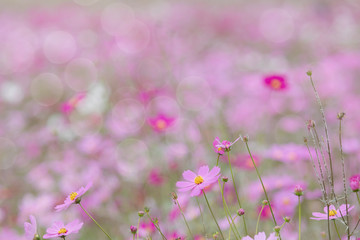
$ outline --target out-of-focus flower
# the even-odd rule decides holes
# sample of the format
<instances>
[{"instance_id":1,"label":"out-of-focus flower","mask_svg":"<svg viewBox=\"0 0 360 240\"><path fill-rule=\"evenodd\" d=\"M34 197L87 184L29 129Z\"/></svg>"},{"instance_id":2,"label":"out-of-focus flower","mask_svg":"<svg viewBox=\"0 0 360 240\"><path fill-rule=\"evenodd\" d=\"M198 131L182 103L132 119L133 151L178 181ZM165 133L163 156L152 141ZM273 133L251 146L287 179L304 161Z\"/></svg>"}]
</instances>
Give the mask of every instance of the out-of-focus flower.
<instances>
[{"instance_id":1,"label":"out-of-focus flower","mask_svg":"<svg viewBox=\"0 0 360 240\"><path fill-rule=\"evenodd\" d=\"M279 91L284 90L288 88L287 82L284 76L280 75L269 75L264 78L264 81L265 85L273 90Z\"/></svg>"},{"instance_id":2,"label":"out-of-focus flower","mask_svg":"<svg viewBox=\"0 0 360 240\"><path fill-rule=\"evenodd\" d=\"M358 192L360 188L360 175L355 175L351 177L350 180L350 188L351 188L353 192Z\"/></svg>"},{"instance_id":3,"label":"out-of-focus flower","mask_svg":"<svg viewBox=\"0 0 360 240\"><path fill-rule=\"evenodd\" d=\"M67 101L63 103L61 107L61 111L66 115L70 115L75 109L79 103L80 102L86 97L86 94L84 93L78 93L78 94L74 96Z\"/></svg>"},{"instance_id":4,"label":"out-of-focus flower","mask_svg":"<svg viewBox=\"0 0 360 240\"><path fill-rule=\"evenodd\" d=\"M308 160L309 158L309 154L308 150L305 146L293 144L288 144L284 145L274 145L274 146L270 148L266 155L270 158L279 161L286 163L291 163L304 160Z\"/></svg>"},{"instance_id":5,"label":"out-of-focus flower","mask_svg":"<svg viewBox=\"0 0 360 240\"><path fill-rule=\"evenodd\" d=\"M311 219L316 220L327 220L329 215L329 219L331 220L339 218L342 216L346 216L346 206L347 205L343 204L338 208L340 209L336 209L334 205L330 205L329 208L329 212L328 214L327 207L324 207L324 212L326 213L314 212L312 214L314 217L309 218ZM354 207L355 206L350 206L348 203L348 211L351 211Z\"/></svg>"},{"instance_id":6,"label":"out-of-focus flower","mask_svg":"<svg viewBox=\"0 0 360 240\"><path fill-rule=\"evenodd\" d=\"M179 189L180 192L184 192L192 190L190 196L199 196L204 189L217 181L220 175L220 168L215 166L210 172L208 166L201 166L197 174L189 170L184 171L183 174L183 178L187 181L179 181L175 184Z\"/></svg>"},{"instance_id":7,"label":"out-of-focus flower","mask_svg":"<svg viewBox=\"0 0 360 240\"><path fill-rule=\"evenodd\" d=\"M255 168L250 156L245 154L244 154L236 156L232 161L232 164L233 166L248 170L256 169ZM260 163L260 157L256 155L252 155L254 161L257 167Z\"/></svg>"},{"instance_id":8,"label":"out-of-focus flower","mask_svg":"<svg viewBox=\"0 0 360 240\"><path fill-rule=\"evenodd\" d=\"M130 230L132 234L136 234L137 232L137 227L136 227L132 225L130 226Z\"/></svg>"},{"instance_id":9,"label":"out-of-focus flower","mask_svg":"<svg viewBox=\"0 0 360 240\"><path fill-rule=\"evenodd\" d=\"M294 190L294 194L297 196L302 196L304 191L303 187L300 185L296 185Z\"/></svg>"},{"instance_id":10,"label":"out-of-focus flower","mask_svg":"<svg viewBox=\"0 0 360 240\"><path fill-rule=\"evenodd\" d=\"M73 233L78 233L79 231L82 227L83 223L78 220L75 220L65 225L63 222L59 221L54 222L53 225L46 230L47 232L43 237L44 239L57 238L63 237L69 235Z\"/></svg>"},{"instance_id":11,"label":"out-of-focus flower","mask_svg":"<svg viewBox=\"0 0 360 240\"><path fill-rule=\"evenodd\" d=\"M148 179L148 181L150 184L158 186L163 184L164 183L164 179L159 170L157 169L153 169L152 171L151 169Z\"/></svg>"},{"instance_id":12,"label":"out-of-focus flower","mask_svg":"<svg viewBox=\"0 0 360 240\"><path fill-rule=\"evenodd\" d=\"M163 132L165 131L174 124L175 120L175 118L164 116L166 115L160 114L159 115L153 118L149 118L148 121L149 125L151 126L154 131L159 132Z\"/></svg>"},{"instance_id":13,"label":"out-of-focus flower","mask_svg":"<svg viewBox=\"0 0 360 240\"><path fill-rule=\"evenodd\" d=\"M80 200L83 194L84 195L92 186L92 182L91 182L84 187L81 187L80 189L75 192L72 192L68 195L63 204L57 205L55 208L57 213L58 212L67 209L71 204L75 203L78 199Z\"/></svg>"},{"instance_id":14,"label":"out-of-focus flower","mask_svg":"<svg viewBox=\"0 0 360 240\"><path fill-rule=\"evenodd\" d=\"M265 232L261 232L259 233L252 238L248 236L244 236L246 237L242 238L242 240L277 240L278 238L275 233L271 233L267 239Z\"/></svg>"},{"instance_id":15,"label":"out-of-focus flower","mask_svg":"<svg viewBox=\"0 0 360 240\"><path fill-rule=\"evenodd\" d=\"M221 142L217 136L213 142L213 148L215 152L221 155L222 153L223 155L225 151L229 151L231 150L231 146L235 144L241 137L239 136L236 140L232 142L225 140Z\"/></svg>"},{"instance_id":16,"label":"out-of-focus flower","mask_svg":"<svg viewBox=\"0 0 360 240\"><path fill-rule=\"evenodd\" d=\"M32 215L29 216L30 220L30 224L29 222L25 222L24 225L25 235L28 240L39 239L40 239L39 235L37 233L37 223L35 217Z\"/></svg>"}]
</instances>

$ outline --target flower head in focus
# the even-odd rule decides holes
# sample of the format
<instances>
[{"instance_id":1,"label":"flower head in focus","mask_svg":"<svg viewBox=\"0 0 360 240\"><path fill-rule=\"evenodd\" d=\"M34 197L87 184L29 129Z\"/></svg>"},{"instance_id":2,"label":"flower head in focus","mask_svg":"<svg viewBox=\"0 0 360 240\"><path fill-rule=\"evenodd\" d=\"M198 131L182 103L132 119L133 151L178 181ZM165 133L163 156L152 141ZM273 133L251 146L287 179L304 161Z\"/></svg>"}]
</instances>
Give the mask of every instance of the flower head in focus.
<instances>
[{"instance_id":1,"label":"flower head in focus","mask_svg":"<svg viewBox=\"0 0 360 240\"><path fill-rule=\"evenodd\" d=\"M354 175L350 178L349 182L350 180L350 188L351 188L353 192L358 192L360 188L360 175Z\"/></svg>"},{"instance_id":2,"label":"flower head in focus","mask_svg":"<svg viewBox=\"0 0 360 240\"><path fill-rule=\"evenodd\" d=\"M54 222L53 225L46 230L47 233L43 236L44 239L57 238L64 237L73 233L78 233L81 228L83 224L83 223L78 220L75 220L65 225L63 222L59 221Z\"/></svg>"},{"instance_id":3,"label":"flower head in focus","mask_svg":"<svg viewBox=\"0 0 360 240\"><path fill-rule=\"evenodd\" d=\"M217 181L220 175L220 168L215 166L210 172L208 166L201 166L197 174L189 170L184 171L183 174L183 178L187 181L178 181L176 184L179 190L179 192L182 192L191 191L190 197L191 196L199 196L203 190L204 190L211 185Z\"/></svg>"},{"instance_id":4,"label":"flower head in focus","mask_svg":"<svg viewBox=\"0 0 360 240\"><path fill-rule=\"evenodd\" d=\"M334 205L330 205L329 208L329 214L327 208L328 207L324 207L324 213L317 212L313 212L312 214L314 216L309 219L317 220L327 220L329 215L329 219L331 220L339 218L341 218L341 216L346 216L346 206L347 205L343 204L338 208L340 209L336 209ZM354 207L355 206L350 206L348 203L348 211L351 211Z\"/></svg>"},{"instance_id":5,"label":"flower head in focus","mask_svg":"<svg viewBox=\"0 0 360 240\"><path fill-rule=\"evenodd\" d=\"M229 151L231 150L231 146L235 144L241 137L239 136L236 140L232 142L225 140L221 142L217 136L213 142L213 150L217 153L221 155L225 153L223 152Z\"/></svg>"},{"instance_id":6,"label":"flower head in focus","mask_svg":"<svg viewBox=\"0 0 360 240\"><path fill-rule=\"evenodd\" d=\"M76 203L81 200L82 195L84 195L92 186L92 182L91 182L84 187L82 187L75 192L72 192L68 195L63 204L57 205L55 208L57 213L58 212L67 209L71 204Z\"/></svg>"}]
</instances>

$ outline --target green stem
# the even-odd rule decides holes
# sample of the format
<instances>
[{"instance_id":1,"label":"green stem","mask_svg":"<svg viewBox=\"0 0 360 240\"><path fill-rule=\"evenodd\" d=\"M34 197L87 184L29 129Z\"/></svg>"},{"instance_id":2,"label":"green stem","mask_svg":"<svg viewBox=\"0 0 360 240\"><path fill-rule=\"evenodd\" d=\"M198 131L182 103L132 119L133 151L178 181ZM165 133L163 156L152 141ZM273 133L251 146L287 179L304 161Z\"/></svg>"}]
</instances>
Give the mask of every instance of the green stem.
<instances>
[{"instance_id":1,"label":"green stem","mask_svg":"<svg viewBox=\"0 0 360 240\"><path fill-rule=\"evenodd\" d=\"M184 214L182 209L180 205L178 200L176 198L176 202L178 206L184 220L190 235L191 235L191 238L194 239L194 238L189 226Z\"/></svg>"},{"instance_id":2,"label":"green stem","mask_svg":"<svg viewBox=\"0 0 360 240\"><path fill-rule=\"evenodd\" d=\"M137 227L136 240L138 240L139 230L140 223L141 217L139 217Z\"/></svg>"},{"instance_id":3,"label":"green stem","mask_svg":"<svg viewBox=\"0 0 360 240\"><path fill-rule=\"evenodd\" d=\"M357 199L360 206L360 198L358 192L356 192Z\"/></svg>"},{"instance_id":4,"label":"green stem","mask_svg":"<svg viewBox=\"0 0 360 240\"><path fill-rule=\"evenodd\" d=\"M256 225L256 230L255 234L256 236L258 232L258 228L260 220L261 215L263 210L265 206L266 205L262 205L262 207L259 213Z\"/></svg>"},{"instance_id":5,"label":"green stem","mask_svg":"<svg viewBox=\"0 0 360 240\"><path fill-rule=\"evenodd\" d=\"M112 239L106 232L93 217L84 209L81 203L79 203L79 204L82 209L93 221L103 232L110 240L112 240Z\"/></svg>"},{"instance_id":6,"label":"green stem","mask_svg":"<svg viewBox=\"0 0 360 240\"><path fill-rule=\"evenodd\" d=\"M240 199L239 198L235 181L232 168L231 163L230 155L230 151L228 151L228 157L229 165L231 173L233 183L237 199L239 207L240 208L242 208ZM245 235L248 235L247 227L245 218L243 215L243 221L245 233Z\"/></svg>"},{"instance_id":7,"label":"green stem","mask_svg":"<svg viewBox=\"0 0 360 240\"><path fill-rule=\"evenodd\" d=\"M299 230L298 237L299 235L298 239L301 240L301 203L300 196L298 196L298 206L299 222Z\"/></svg>"},{"instance_id":8,"label":"green stem","mask_svg":"<svg viewBox=\"0 0 360 240\"><path fill-rule=\"evenodd\" d=\"M149 219L154 225L158 231L161 235L163 239L167 240L167 239L163 233L162 232L158 224L155 222L154 221L151 217L147 211L146 213Z\"/></svg>"},{"instance_id":9,"label":"green stem","mask_svg":"<svg viewBox=\"0 0 360 240\"><path fill-rule=\"evenodd\" d=\"M264 185L261 177L254 160L253 158L247 142L248 141L245 141L246 147L247 149L253 164L256 171L258 177L261 183L266 199L268 202L269 206L272 216L273 220L276 226L277 224L277 223L273 212L269 198Z\"/></svg>"},{"instance_id":10,"label":"green stem","mask_svg":"<svg viewBox=\"0 0 360 240\"><path fill-rule=\"evenodd\" d=\"M224 192L224 188L225 182L223 182L223 186L221 189L221 185L220 180L218 181L222 197L224 211L230 227L230 230L233 231L234 234L236 238L237 239L242 237L240 235L236 228L236 226L231 216L231 214L227 208L226 199L225 201ZM232 225L229 219L229 216L232 222ZM237 234L235 233L234 229L236 230ZM239 236L236 235L238 234Z\"/></svg>"},{"instance_id":11,"label":"green stem","mask_svg":"<svg viewBox=\"0 0 360 240\"><path fill-rule=\"evenodd\" d=\"M338 236L339 238L339 240L341 240L341 237L338 230L335 220L333 220L334 225Z\"/></svg>"},{"instance_id":12,"label":"green stem","mask_svg":"<svg viewBox=\"0 0 360 240\"><path fill-rule=\"evenodd\" d=\"M204 196L209 209L216 224L218 228L223 240L225 240L224 236L218 223L211 208L207 198L204 190L202 190Z\"/></svg>"},{"instance_id":13,"label":"green stem","mask_svg":"<svg viewBox=\"0 0 360 240\"><path fill-rule=\"evenodd\" d=\"M197 196L196 199L199 209L201 216L203 228L203 232L204 236L206 234L205 223L204 225L204 220L200 204Z\"/></svg>"}]
</instances>

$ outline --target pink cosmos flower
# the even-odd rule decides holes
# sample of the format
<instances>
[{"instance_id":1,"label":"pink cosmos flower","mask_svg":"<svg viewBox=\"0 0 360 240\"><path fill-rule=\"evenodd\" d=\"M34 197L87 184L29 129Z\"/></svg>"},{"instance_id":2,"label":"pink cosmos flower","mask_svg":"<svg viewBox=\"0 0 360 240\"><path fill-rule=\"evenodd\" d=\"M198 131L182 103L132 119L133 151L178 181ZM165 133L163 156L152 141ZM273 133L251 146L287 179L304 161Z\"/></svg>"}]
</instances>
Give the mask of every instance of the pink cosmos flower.
<instances>
[{"instance_id":1,"label":"pink cosmos flower","mask_svg":"<svg viewBox=\"0 0 360 240\"><path fill-rule=\"evenodd\" d=\"M77 199L81 198L81 196L85 194L92 186L92 182L91 182L84 187L81 187L80 189L75 192L72 192L68 195L63 204L57 205L55 208L57 213L58 212L67 209L71 204L75 203Z\"/></svg>"},{"instance_id":2,"label":"pink cosmos flower","mask_svg":"<svg viewBox=\"0 0 360 240\"><path fill-rule=\"evenodd\" d=\"M71 98L67 101L63 103L61 107L61 111L66 115L70 115L74 110L80 101L81 101L85 98L86 94L84 93L79 93Z\"/></svg>"},{"instance_id":3,"label":"pink cosmos flower","mask_svg":"<svg viewBox=\"0 0 360 240\"><path fill-rule=\"evenodd\" d=\"M30 224L29 222L25 222L24 225L25 235L27 239L31 240L35 238L35 235L37 235L37 223L35 217L32 215L29 216L30 220Z\"/></svg>"},{"instance_id":4,"label":"pink cosmos flower","mask_svg":"<svg viewBox=\"0 0 360 240\"><path fill-rule=\"evenodd\" d=\"M328 207L324 207L324 212L326 213L314 212L311 214L315 217L311 217L310 219L317 220L327 220L329 214L329 218L330 220L334 219L341 218L341 214L342 216L346 216L346 206L347 205L343 204L338 208L340 209L336 209L334 205L330 205L329 209L330 211L328 215L327 208ZM350 211L355 207L353 206L348 205L348 211Z\"/></svg>"},{"instance_id":5,"label":"pink cosmos flower","mask_svg":"<svg viewBox=\"0 0 360 240\"><path fill-rule=\"evenodd\" d=\"M215 166L210 172L208 166L201 166L197 174L189 170L184 171L183 174L183 178L187 181L178 181L175 185L179 188L179 192L184 192L192 190L190 195L191 197L195 196L199 196L204 189L217 181L220 175L220 168Z\"/></svg>"},{"instance_id":6,"label":"pink cosmos flower","mask_svg":"<svg viewBox=\"0 0 360 240\"><path fill-rule=\"evenodd\" d=\"M149 125L151 126L154 131L159 132L163 132L173 125L174 121L175 123L175 118L164 116L166 115L160 114L159 115L153 118L149 118L148 121Z\"/></svg>"},{"instance_id":7,"label":"pink cosmos flower","mask_svg":"<svg viewBox=\"0 0 360 240\"><path fill-rule=\"evenodd\" d=\"M354 175L350 178L349 182L350 180L350 188L351 188L353 192L358 192L360 188L360 175Z\"/></svg>"},{"instance_id":8,"label":"pink cosmos flower","mask_svg":"<svg viewBox=\"0 0 360 240\"><path fill-rule=\"evenodd\" d=\"M72 233L78 233L81 228L83 224L83 222L78 221L80 220L75 220L65 225L64 224L64 223L60 221L57 221L53 223L54 224L45 231L47 232L43 237L44 239L57 238L64 237L71 234Z\"/></svg>"},{"instance_id":9,"label":"pink cosmos flower","mask_svg":"<svg viewBox=\"0 0 360 240\"><path fill-rule=\"evenodd\" d=\"M264 78L264 82L266 86L274 90L278 91L285 90L288 86L285 77L281 75L269 75Z\"/></svg>"},{"instance_id":10,"label":"pink cosmos flower","mask_svg":"<svg viewBox=\"0 0 360 240\"><path fill-rule=\"evenodd\" d=\"M150 172L150 173L148 177L148 182L153 185L158 186L162 185L164 182L164 177L163 177L158 169L152 169Z\"/></svg>"},{"instance_id":11,"label":"pink cosmos flower","mask_svg":"<svg viewBox=\"0 0 360 240\"><path fill-rule=\"evenodd\" d=\"M225 151L229 151L232 145L234 145L241 137L239 136L234 142L230 142L226 140L225 140L221 142L217 136L213 142L213 150L217 153L221 155L224 154Z\"/></svg>"},{"instance_id":12,"label":"pink cosmos flower","mask_svg":"<svg viewBox=\"0 0 360 240\"><path fill-rule=\"evenodd\" d=\"M263 232L261 232L259 233L252 238L248 236L242 238L242 240L277 240L279 239L276 235L275 233L271 233L268 238L266 238L266 234Z\"/></svg>"}]
</instances>

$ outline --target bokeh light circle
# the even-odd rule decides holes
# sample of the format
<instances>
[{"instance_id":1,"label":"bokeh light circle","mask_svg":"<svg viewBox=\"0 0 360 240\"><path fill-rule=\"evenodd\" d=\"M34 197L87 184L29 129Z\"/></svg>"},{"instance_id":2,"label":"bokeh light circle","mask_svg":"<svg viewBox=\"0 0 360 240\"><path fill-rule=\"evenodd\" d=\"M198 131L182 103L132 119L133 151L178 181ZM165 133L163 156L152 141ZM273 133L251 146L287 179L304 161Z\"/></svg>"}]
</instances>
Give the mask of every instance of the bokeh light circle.
<instances>
[{"instance_id":1,"label":"bokeh light circle","mask_svg":"<svg viewBox=\"0 0 360 240\"><path fill-rule=\"evenodd\" d=\"M12 141L6 138L4 138L0 137L0 170L4 170L10 168L15 162L17 157L18 151L16 144Z\"/></svg>"},{"instance_id":2,"label":"bokeh light circle","mask_svg":"<svg viewBox=\"0 0 360 240\"><path fill-rule=\"evenodd\" d=\"M150 40L150 31L147 25L144 23L138 20L134 20L128 22L121 25L121 29L116 33L115 34L116 39L116 43L119 48L119 49L128 54L134 54L141 51L146 48Z\"/></svg>"},{"instance_id":3,"label":"bokeh light circle","mask_svg":"<svg viewBox=\"0 0 360 240\"><path fill-rule=\"evenodd\" d=\"M62 64L67 62L72 59L75 54L77 50L77 48L76 43L74 38L70 33L63 31L55 31L48 34L45 39L43 47L43 50L46 57L50 62L57 64Z\"/></svg>"},{"instance_id":4,"label":"bokeh light circle","mask_svg":"<svg viewBox=\"0 0 360 240\"><path fill-rule=\"evenodd\" d=\"M112 109L112 121L114 121L124 129L124 131L129 132L133 132L141 128L143 125L145 121L145 109L143 105L138 101L133 99L124 99L115 104L115 105Z\"/></svg>"},{"instance_id":5,"label":"bokeh light circle","mask_svg":"<svg viewBox=\"0 0 360 240\"><path fill-rule=\"evenodd\" d=\"M56 104L59 101L63 94L63 86L62 82L57 75L50 73L43 73L34 78L31 84L31 94L34 99L39 103L42 105L49 106Z\"/></svg>"},{"instance_id":6,"label":"bokeh light circle","mask_svg":"<svg viewBox=\"0 0 360 240\"><path fill-rule=\"evenodd\" d=\"M206 81L199 77L187 77L180 82L177 87L176 92L177 99L181 106L187 110L196 111L200 111L204 109L208 105L212 95L211 89L209 85Z\"/></svg>"},{"instance_id":7,"label":"bokeh light circle","mask_svg":"<svg viewBox=\"0 0 360 240\"><path fill-rule=\"evenodd\" d=\"M148 147L145 142L141 141L142 140L128 138L117 145L117 157L118 161L117 168L119 174L128 180L139 180L139 174L143 171L147 169L149 164L149 152Z\"/></svg>"},{"instance_id":8,"label":"bokeh light circle","mask_svg":"<svg viewBox=\"0 0 360 240\"><path fill-rule=\"evenodd\" d=\"M134 17L134 13L132 9L128 6L122 3L114 3L109 5L102 11L101 18L101 23L104 30L106 32L111 35L114 35L119 32L119 30L123 29L122 25L132 21L133 21Z\"/></svg>"},{"instance_id":9,"label":"bokeh light circle","mask_svg":"<svg viewBox=\"0 0 360 240\"><path fill-rule=\"evenodd\" d=\"M85 91L89 89L93 83L97 80L98 72L95 65L91 60L84 58L77 58L68 63L65 70L64 76L66 84L71 88L76 91Z\"/></svg>"}]
</instances>

